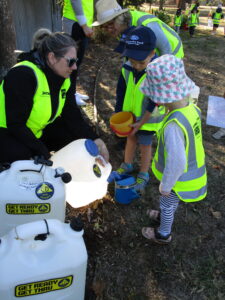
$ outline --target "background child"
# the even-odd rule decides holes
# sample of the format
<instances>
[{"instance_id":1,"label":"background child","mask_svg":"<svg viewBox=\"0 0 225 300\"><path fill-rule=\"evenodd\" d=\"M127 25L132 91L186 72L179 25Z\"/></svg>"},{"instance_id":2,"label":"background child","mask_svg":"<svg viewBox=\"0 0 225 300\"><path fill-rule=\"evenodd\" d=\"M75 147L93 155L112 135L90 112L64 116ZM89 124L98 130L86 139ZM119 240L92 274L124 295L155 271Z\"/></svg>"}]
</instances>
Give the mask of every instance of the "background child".
<instances>
[{"instance_id":1,"label":"background child","mask_svg":"<svg viewBox=\"0 0 225 300\"><path fill-rule=\"evenodd\" d=\"M222 12L222 9L223 8L219 7L215 10L217 11L212 14L213 26L212 34L216 34L217 29L219 26L220 22L221 18L222 20L224 16Z\"/></svg>"},{"instance_id":2,"label":"background child","mask_svg":"<svg viewBox=\"0 0 225 300\"><path fill-rule=\"evenodd\" d=\"M189 31L190 37L193 37L195 30L196 26L199 24L199 13L198 15L199 11L198 12L197 8L193 8L191 11L190 15L188 17L188 21Z\"/></svg>"},{"instance_id":3,"label":"background child","mask_svg":"<svg viewBox=\"0 0 225 300\"><path fill-rule=\"evenodd\" d=\"M149 180L149 176L148 172L151 159L151 149L152 137L159 127L163 117L151 117L153 111L157 110L156 106L150 99L140 92L139 88L146 76L145 68L155 55L156 37L154 33L150 28L143 26L138 26L129 33L125 41L125 49L122 55L128 58L128 61L123 65L121 75L118 82L117 89L117 99L115 111L128 111L133 113L137 121L132 125L133 129L127 138L124 161L121 165L117 172L121 174L130 173L133 171L133 161L137 144L140 146L141 158L140 170L137 177L135 189L142 192Z\"/></svg>"},{"instance_id":4,"label":"background child","mask_svg":"<svg viewBox=\"0 0 225 300\"><path fill-rule=\"evenodd\" d=\"M184 68L183 61L171 55L163 55L148 65L146 78L141 87L141 91L150 98L154 102L167 107L168 113L164 120L158 136L158 144L152 165L152 170L155 176L160 182L159 190L161 194L160 199L160 211L152 210L148 210L149 217L155 220L160 220L160 228L144 227L142 231L143 236L152 241L157 243L168 244L171 240L171 230L175 212L180 201L189 202L202 200L206 196L207 188L207 181L205 163L205 156L202 142L201 115L200 110L196 105L189 101L189 96L195 85L193 81L186 75Z\"/></svg>"},{"instance_id":5,"label":"background child","mask_svg":"<svg viewBox=\"0 0 225 300\"><path fill-rule=\"evenodd\" d=\"M175 31L179 34L182 21L182 16L181 12L182 14L181 8L178 8L174 17L174 27Z\"/></svg>"}]
</instances>

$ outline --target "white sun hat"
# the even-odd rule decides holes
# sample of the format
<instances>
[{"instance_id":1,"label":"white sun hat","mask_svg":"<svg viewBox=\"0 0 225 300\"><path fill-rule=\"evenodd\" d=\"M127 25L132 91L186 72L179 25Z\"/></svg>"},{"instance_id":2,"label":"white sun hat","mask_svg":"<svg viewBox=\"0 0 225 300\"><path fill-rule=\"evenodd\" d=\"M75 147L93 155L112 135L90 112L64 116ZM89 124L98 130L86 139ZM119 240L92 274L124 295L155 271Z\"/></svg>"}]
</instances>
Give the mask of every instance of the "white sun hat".
<instances>
[{"instance_id":1,"label":"white sun hat","mask_svg":"<svg viewBox=\"0 0 225 300\"><path fill-rule=\"evenodd\" d=\"M150 98L153 102L158 103L169 103L179 101L190 95L196 86L195 84L187 75L184 68L184 64L181 59L169 54L164 55L159 57L154 60L147 66L146 71L146 77L140 88L141 91Z\"/></svg>"},{"instance_id":2,"label":"white sun hat","mask_svg":"<svg viewBox=\"0 0 225 300\"><path fill-rule=\"evenodd\" d=\"M121 14L129 10L127 8L122 10L122 7L118 4L116 0L98 0L95 6L97 14L97 21L96 21L91 25L94 26L99 26L110 21Z\"/></svg>"}]
</instances>

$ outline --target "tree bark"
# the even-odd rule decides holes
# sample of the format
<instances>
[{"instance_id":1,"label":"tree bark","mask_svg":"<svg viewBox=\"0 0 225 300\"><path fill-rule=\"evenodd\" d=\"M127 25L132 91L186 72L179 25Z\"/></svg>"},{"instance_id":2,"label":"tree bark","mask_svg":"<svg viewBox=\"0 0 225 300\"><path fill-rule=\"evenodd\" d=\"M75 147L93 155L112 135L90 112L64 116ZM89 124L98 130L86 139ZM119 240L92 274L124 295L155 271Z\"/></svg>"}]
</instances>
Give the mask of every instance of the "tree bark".
<instances>
[{"instance_id":1,"label":"tree bark","mask_svg":"<svg viewBox=\"0 0 225 300\"><path fill-rule=\"evenodd\" d=\"M0 44L0 81L5 76L7 72L15 63L15 58L14 51L16 47L16 37L14 24L13 20L12 9L11 0L1 0L0 3L0 37L1 35Z\"/></svg>"},{"instance_id":2,"label":"tree bark","mask_svg":"<svg viewBox=\"0 0 225 300\"><path fill-rule=\"evenodd\" d=\"M159 3L159 10L163 10L164 5L165 1L166 0L160 0Z\"/></svg>"},{"instance_id":3,"label":"tree bark","mask_svg":"<svg viewBox=\"0 0 225 300\"><path fill-rule=\"evenodd\" d=\"M179 0L179 2L178 7L182 9L183 10L185 10L186 6L186 3L190 3L190 1L188 0Z\"/></svg>"}]
</instances>

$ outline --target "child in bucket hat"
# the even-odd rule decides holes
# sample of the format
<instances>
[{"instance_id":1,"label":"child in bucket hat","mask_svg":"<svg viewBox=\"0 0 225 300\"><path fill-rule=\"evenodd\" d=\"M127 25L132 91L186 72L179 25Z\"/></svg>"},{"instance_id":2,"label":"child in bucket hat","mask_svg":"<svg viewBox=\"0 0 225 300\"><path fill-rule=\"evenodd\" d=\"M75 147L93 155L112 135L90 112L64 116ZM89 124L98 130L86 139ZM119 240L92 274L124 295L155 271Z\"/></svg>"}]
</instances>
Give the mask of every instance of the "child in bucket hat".
<instances>
[{"instance_id":1,"label":"child in bucket hat","mask_svg":"<svg viewBox=\"0 0 225 300\"><path fill-rule=\"evenodd\" d=\"M140 146L141 158L140 170L137 176L136 183L134 187L136 191L142 192L149 181L149 176L148 172L151 159L151 149L152 137L159 128L163 118L163 114L157 114L158 108L155 103L154 103L139 90L140 85L144 80L146 76L145 68L155 55L156 38L154 33L149 27L139 26L131 30L126 37L124 41L124 50L122 54L124 56L129 60L123 65L117 87L116 112L125 111L133 112L136 122L130 127L133 127L132 132L128 135L126 144L124 161L117 171L120 174L132 173L133 169L133 161L137 144Z\"/></svg>"},{"instance_id":2,"label":"child in bucket hat","mask_svg":"<svg viewBox=\"0 0 225 300\"><path fill-rule=\"evenodd\" d=\"M140 89L146 95L154 102L166 106L168 111L158 135L158 144L152 164L152 171L160 183L159 189L160 193L160 210L152 210L150 209L146 212L150 219L159 223L159 228L149 227L143 227L142 232L143 236L152 241L157 243L166 244L171 241L171 230L175 212L180 201L189 202L199 201L205 198L207 191L207 180L205 164L205 155L202 141L201 116L200 110L190 99L190 94L195 85L193 81L187 76L184 69L184 65L182 60L171 55L163 55L148 65L146 78Z\"/></svg>"}]
</instances>

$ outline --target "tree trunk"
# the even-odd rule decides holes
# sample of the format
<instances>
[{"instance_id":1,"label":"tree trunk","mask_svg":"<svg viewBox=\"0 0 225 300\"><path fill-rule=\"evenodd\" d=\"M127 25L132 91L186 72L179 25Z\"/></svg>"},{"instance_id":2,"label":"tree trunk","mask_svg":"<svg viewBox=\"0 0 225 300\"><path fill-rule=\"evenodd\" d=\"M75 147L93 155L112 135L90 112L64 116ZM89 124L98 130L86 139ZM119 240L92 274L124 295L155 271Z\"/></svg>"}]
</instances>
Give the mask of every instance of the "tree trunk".
<instances>
[{"instance_id":1,"label":"tree trunk","mask_svg":"<svg viewBox=\"0 0 225 300\"><path fill-rule=\"evenodd\" d=\"M12 13L11 0L1 0L0 3L0 37L1 35L0 44L0 81L4 77L9 69L13 66L15 62L15 58L14 51L16 47L16 37Z\"/></svg>"},{"instance_id":2,"label":"tree trunk","mask_svg":"<svg viewBox=\"0 0 225 300\"><path fill-rule=\"evenodd\" d=\"M186 0L179 0L179 2L178 7L182 9L183 10L187 9L186 8L186 3L190 3L190 1Z\"/></svg>"},{"instance_id":3,"label":"tree trunk","mask_svg":"<svg viewBox=\"0 0 225 300\"><path fill-rule=\"evenodd\" d=\"M165 0L160 0L159 3L159 10L163 10L163 8Z\"/></svg>"}]
</instances>

